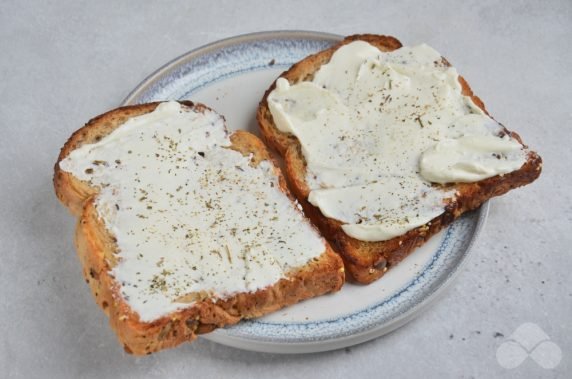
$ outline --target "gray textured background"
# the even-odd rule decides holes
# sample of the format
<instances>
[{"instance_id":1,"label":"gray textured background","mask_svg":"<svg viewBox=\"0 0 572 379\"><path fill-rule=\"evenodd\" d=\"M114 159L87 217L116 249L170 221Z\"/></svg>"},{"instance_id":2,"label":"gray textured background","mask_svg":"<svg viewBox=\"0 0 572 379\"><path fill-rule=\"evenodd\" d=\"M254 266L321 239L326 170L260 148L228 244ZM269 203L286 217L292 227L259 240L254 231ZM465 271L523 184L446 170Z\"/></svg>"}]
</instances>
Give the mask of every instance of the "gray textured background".
<instances>
[{"instance_id":1,"label":"gray textured background","mask_svg":"<svg viewBox=\"0 0 572 379\"><path fill-rule=\"evenodd\" d=\"M421 377L570 377L572 373L571 197L572 43L572 1L431 1L402 1L392 4L375 1L317 1L309 5L298 1L196 1L184 0L152 4L139 1L2 1L0 8L0 169L2 180L0 188L0 377L183 377L218 378L230 373L236 377ZM416 320L388 336L346 350L301 356L283 356L246 352L202 341L141 359L124 354L102 313L97 309L84 282L72 243L74 221L56 201L51 185L52 166L65 139L91 117L117 105L147 75L172 58L209 42L242 33L276 29L304 29L346 34L361 32L394 34L406 44L426 42L438 49L458 68L497 119L517 131L544 157L545 167L541 178L534 184L493 201L489 221L476 246L471 261L442 300ZM514 370L503 369L495 359L496 348L523 322L537 323L560 347L564 356L556 370L544 370L530 359Z\"/></svg>"}]
</instances>

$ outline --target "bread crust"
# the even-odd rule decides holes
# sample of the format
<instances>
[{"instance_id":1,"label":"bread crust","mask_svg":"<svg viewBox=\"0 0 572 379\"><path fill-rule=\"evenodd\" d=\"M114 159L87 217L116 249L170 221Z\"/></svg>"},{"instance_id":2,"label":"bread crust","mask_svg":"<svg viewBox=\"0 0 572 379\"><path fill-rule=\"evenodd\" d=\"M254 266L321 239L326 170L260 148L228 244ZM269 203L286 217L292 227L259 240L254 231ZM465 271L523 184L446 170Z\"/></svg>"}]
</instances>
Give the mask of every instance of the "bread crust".
<instances>
[{"instance_id":1,"label":"bread crust","mask_svg":"<svg viewBox=\"0 0 572 379\"><path fill-rule=\"evenodd\" d=\"M60 152L54 171L54 185L57 197L78 219L75 238L76 249L83 267L83 274L98 304L109 317L110 323L127 352L138 355L148 354L194 340L197 336L223 326L234 324L242 319L257 317L303 300L340 289L344 281L344 267L342 261L327 243L324 253L303 267L288 273L287 277L268 287L251 293L240 293L224 299L206 299L198 301L188 308L171 313L152 322L142 322L121 296L119 285L110 273L117 261L115 253L117 247L115 237L108 231L96 212L94 200L98 190L59 168L59 162L80 146L98 141L130 118L153 111L159 103L150 103L115 109L93 119L71 136ZM242 131L238 131L231 135L232 148L246 156L252 154L252 164L256 165L262 160L271 160L271 156L262 142L252 134ZM282 190L293 200L282 173L275 167ZM182 100L183 105L202 111L207 110L206 106Z\"/></svg>"},{"instance_id":2,"label":"bread crust","mask_svg":"<svg viewBox=\"0 0 572 379\"><path fill-rule=\"evenodd\" d=\"M458 196L445 208L443 213L426 224L387 241L371 242L360 241L345 234L341 227L342 223L324 216L319 209L308 202L310 190L305 180L306 172L306 162L301 150L301 146L297 138L291 134L282 132L276 128L266 100L275 87L275 81L265 93L259 105L257 119L264 141L285 158L285 174L293 192L312 221L318 226L322 233L344 260L346 271L350 278L359 283L368 284L380 278L388 269L402 260L417 247L421 246L432 236L466 212L477 208L492 197L501 195L515 188L533 182L541 173L542 159L534 152L529 152L525 163L520 169L508 174L495 176L475 183L461 183L448 186L457 190ZM391 51L402 47L401 43L395 37L366 34L349 36L330 48L310 56L295 64L291 68L280 75L292 84L311 79L320 66L328 62L335 51L342 46L357 40L365 41L384 51ZM459 75L463 95L469 96L475 104L488 114L482 101L472 91L465 79ZM510 135L523 144L519 135L504 128L504 132ZM449 64L444 57L444 64Z\"/></svg>"}]
</instances>

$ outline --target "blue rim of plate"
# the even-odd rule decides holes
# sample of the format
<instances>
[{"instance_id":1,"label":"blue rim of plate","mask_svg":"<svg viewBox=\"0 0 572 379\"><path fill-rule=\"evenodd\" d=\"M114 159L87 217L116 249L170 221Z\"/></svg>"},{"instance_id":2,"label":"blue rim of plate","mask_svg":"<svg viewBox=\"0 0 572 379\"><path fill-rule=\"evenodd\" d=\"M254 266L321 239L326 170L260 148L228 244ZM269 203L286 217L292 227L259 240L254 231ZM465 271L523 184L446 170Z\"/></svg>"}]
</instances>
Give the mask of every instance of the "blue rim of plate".
<instances>
[{"instance_id":1,"label":"blue rim of plate","mask_svg":"<svg viewBox=\"0 0 572 379\"><path fill-rule=\"evenodd\" d=\"M187 80L188 91L176 94L176 99L188 98L190 94L218 81L248 72L278 67L287 68L300 59L299 53L308 52L306 55L320 51L341 40L342 36L329 33L306 31L272 31L246 34L228 38L213 42L187 52L165 64L147 77L122 100L121 106L162 100L173 99L173 94L168 92L170 83ZM296 48L296 54L288 48ZM253 57L257 62L253 65Z\"/></svg>"},{"instance_id":2,"label":"blue rim of plate","mask_svg":"<svg viewBox=\"0 0 572 379\"><path fill-rule=\"evenodd\" d=\"M472 247L487 218L489 207L489 201L475 211L467 213L448 227L439 247L419 274L389 297L351 314L314 322L278 323L259 320L248 320L231 327L218 330L203 337L212 341L247 350L282 353L304 353L331 350L349 346L381 336L405 324L438 298L458 274L466 262ZM308 55L324 49L343 38L339 35L307 31L269 31L242 35L217 41L195 49L172 60L147 77L123 100L123 105L171 99L186 99L200 89L232 77L272 67L286 68Z\"/></svg>"}]
</instances>

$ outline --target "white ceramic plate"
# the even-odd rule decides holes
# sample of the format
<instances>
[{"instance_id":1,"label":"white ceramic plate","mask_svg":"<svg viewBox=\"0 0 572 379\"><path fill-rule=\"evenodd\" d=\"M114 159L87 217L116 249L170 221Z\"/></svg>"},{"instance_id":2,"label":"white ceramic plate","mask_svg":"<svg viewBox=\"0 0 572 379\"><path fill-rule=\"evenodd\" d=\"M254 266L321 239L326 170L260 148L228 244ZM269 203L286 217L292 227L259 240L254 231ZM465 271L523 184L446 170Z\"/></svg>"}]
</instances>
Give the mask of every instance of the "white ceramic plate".
<instances>
[{"instance_id":1,"label":"white ceramic plate","mask_svg":"<svg viewBox=\"0 0 572 379\"><path fill-rule=\"evenodd\" d=\"M338 293L309 300L259 319L242 322L235 326L218 330L203 337L216 342L243 349L280 353L302 353L324 351L346 347L375 338L391 331L406 323L432 302L452 280L466 261L471 247L486 218L488 203L478 210L467 214L437 235L376 282L367 286L347 284ZM188 99L206 104L225 116L229 129L244 129L259 135L255 117L256 108L265 91L280 73L294 63L308 55L326 48L342 37L330 34L296 31L257 33L230 38L201 47L171 61L143 81L124 101L123 105L170 99Z\"/></svg>"}]
</instances>

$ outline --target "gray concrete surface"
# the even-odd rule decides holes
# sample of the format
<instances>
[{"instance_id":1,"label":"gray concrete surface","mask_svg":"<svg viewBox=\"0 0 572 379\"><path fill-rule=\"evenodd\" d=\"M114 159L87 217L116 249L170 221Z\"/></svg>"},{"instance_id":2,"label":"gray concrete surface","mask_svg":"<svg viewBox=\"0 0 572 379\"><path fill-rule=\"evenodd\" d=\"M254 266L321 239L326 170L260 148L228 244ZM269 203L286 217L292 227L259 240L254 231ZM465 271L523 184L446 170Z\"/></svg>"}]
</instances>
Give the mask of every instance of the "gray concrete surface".
<instances>
[{"instance_id":1,"label":"gray concrete surface","mask_svg":"<svg viewBox=\"0 0 572 379\"><path fill-rule=\"evenodd\" d=\"M121 1L2 1L0 8L0 261L0 377L30 378L127 377L267 378L408 377L440 378L447 377L485 378L572 377L572 257L572 189L571 166L572 158L572 1L402 1L391 3L372 1L206 1L165 2ZM52 168L59 150L69 134L93 116L117 105L144 77L173 57L209 42L242 33L277 29L304 29L346 34L361 32L393 34L407 44L427 42L449 57L486 103L490 112L500 121L519 132L543 157L545 164L542 177L532 185L493 201L488 222L469 263L445 297L419 318L388 336L344 350L310 355L284 356L247 352L202 341L148 357L136 358L123 353L103 313L96 308L83 279L72 245L74 222L55 198L51 185ZM530 358L514 369L505 369L497 360L497 350L520 325L528 321L543 329L561 351L562 359L554 369L546 369Z\"/></svg>"}]
</instances>

